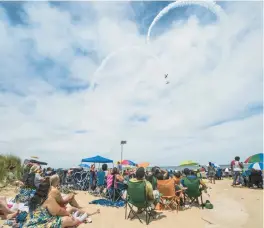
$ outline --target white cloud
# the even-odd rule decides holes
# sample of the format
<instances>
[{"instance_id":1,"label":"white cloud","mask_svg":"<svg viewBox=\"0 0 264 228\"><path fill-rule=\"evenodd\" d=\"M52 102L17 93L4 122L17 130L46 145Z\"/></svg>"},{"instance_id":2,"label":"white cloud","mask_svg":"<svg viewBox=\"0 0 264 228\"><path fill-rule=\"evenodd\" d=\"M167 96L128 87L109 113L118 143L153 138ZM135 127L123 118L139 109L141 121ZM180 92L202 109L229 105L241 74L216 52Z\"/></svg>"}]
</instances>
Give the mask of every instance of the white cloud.
<instances>
[{"instance_id":1,"label":"white cloud","mask_svg":"<svg viewBox=\"0 0 264 228\"><path fill-rule=\"evenodd\" d=\"M248 155L262 151L262 115L254 116L247 115L245 119L233 120L244 112L248 104L263 103L262 94L262 50L261 3L228 3L226 10L229 19L223 24L215 23L204 26L199 23L199 18L191 15L188 21L174 24L170 30L153 39L150 47L146 50L129 49L110 59L99 73L96 82L99 86L93 91L83 90L73 93L68 93L56 87L62 82L67 86L71 83L91 83L95 71L104 57L111 52L129 45L144 45L145 35L138 31L136 22L132 20L134 12L127 3L102 3L92 2L88 8L87 3L82 2L77 4L66 3L63 9L44 3L26 3L25 9L27 25L11 25L8 21L6 15L2 14L0 22L1 43L0 74L0 139L0 153L13 153L25 158L31 155L37 155L42 159L57 167L66 167L78 164L82 158L100 154L116 160L120 158L120 139L129 141L124 148L124 158L133 160L137 162L148 161L154 164L167 165L176 165L186 159L192 159L204 163L211 160L224 164L238 154L244 159ZM131 122L132 116L141 116L150 117L147 122ZM150 50L158 56L161 65L143 53ZM46 69L39 68L40 61L48 60L53 63ZM76 48L91 54L87 56L76 55ZM169 73L170 84L165 84L164 73ZM226 120L231 121L215 126L208 126ZM248 14L251 8L254 14ZM73 19L78 15L78 21Z\"/></svg>"}]
</instances>

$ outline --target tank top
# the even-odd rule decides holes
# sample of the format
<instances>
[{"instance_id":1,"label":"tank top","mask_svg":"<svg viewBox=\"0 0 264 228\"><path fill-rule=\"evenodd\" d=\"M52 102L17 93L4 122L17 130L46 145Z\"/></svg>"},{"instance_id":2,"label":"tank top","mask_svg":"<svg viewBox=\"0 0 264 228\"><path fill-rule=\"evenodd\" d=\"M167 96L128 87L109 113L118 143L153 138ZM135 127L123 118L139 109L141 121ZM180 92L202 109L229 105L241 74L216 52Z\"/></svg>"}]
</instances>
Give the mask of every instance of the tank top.
<instances>
[{"instance_id":1,"label":"tank top","mask_svg":"<svg viewBox=\"0 0 264 228\"><path fill-rule=\"evenodd\" d=\"M115 179L115 175L109 174L107 177L107 189L109 189L113 187L114 185L114 188L117 188L117 184Z\"/></svg>"},{"instance_id":2,"label":"tank top","mask_svg":"<svg viewBox=\"0 0 264 228\"><path fill-rule=\"evenodd\" d=\"M233 167L233 171L240 171L238 172L242 171L242 169L240 165L240 162L238 161L233 161L232 163Z\"/></svg>"}]
</instances>

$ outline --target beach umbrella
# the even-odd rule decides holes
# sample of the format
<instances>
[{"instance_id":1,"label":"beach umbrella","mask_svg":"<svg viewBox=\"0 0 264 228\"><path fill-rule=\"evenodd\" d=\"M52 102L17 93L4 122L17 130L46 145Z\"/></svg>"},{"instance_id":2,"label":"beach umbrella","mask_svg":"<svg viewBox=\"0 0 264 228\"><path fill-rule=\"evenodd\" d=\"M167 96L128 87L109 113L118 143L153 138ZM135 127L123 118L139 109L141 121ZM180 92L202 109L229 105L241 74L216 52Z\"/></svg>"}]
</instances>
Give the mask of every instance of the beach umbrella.
<instances>
[{"instance_id":1,"label":"beach umbrella","mask_svg":"<svg viewBox=\"0 0 264 228\"><path fill-rule=\"evenodd\" d=\"M191 166L198 165L198 163L191 160L186 160L188 161L184 161L180 163L180 166Z\"/></svg>"},{"instance_id":2,"label":"beach umbrella","mask_svg":"<svg viewBox=\"0 0 264 228\"><path fill-rule=\"evenodd\" d=\"M133 162L129 160L123 160L121 163L121 165L136 166L136 163Z\"/></svg>"},{"instance_id":3,"label":"beach umbrella","mask_svg":"<svg viewBox=\"0 0 264 228\"><path fill-rule=\"evenodd\" d=\"M210 163L212 164L214 168L219 168L221 167L217 164L212 162ZM207 164L207 168L209 165L210 164Z\"/></svg>"},{"instance_id":4,"label":"beach umbrella","mask_svg":"<svg viewBox=\"0 0 264 228\"><path fill-rule=\"evenodd\" d=\"M251 156L246 159L244 163L254 163L259 162L263 163L263 153L258 153L260 154L256 154Z\"/></svg>"},{"instance_id":5,"label":"beach umbrella","mask_svg":"<svg viewBox=\"0 0 264 228\"><path fill-rule=\"evenodd\" d=\"M138 164L138 167L141 167L146 168L151 164L147 162L143 162L143 163Z\"/></svg>"},{"instance_id":6,"label":"beach umbrella","mask_svg":"<svg viewBox=\"0 0 264 228\"><path fill-rule=\"evenodd\" d=\"M248 169L263 170L264 170L263 167L263 162L255 162L257 163L250 164L248 168Z\"/></svg>"},{"instance_id":7,"label":"beach umbrella","mask_svg":"<svg viewBox=\"0 0 264 228\"><path fill-rule=\"evenodd\" d=\"M78 166L85 168L89 168L91 167L87 164L81 164Z\"/></svg>"}]
</instances>

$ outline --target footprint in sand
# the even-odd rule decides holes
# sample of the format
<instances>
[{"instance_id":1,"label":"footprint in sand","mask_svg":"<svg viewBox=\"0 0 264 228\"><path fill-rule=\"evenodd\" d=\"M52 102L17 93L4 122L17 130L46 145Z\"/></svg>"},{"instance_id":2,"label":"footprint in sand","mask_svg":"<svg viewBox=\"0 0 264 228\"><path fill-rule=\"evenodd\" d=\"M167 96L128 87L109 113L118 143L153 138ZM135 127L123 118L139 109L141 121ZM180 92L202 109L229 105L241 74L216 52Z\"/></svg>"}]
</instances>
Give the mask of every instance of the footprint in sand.
<instances>
[{"instance_id":1,"label":"footprint in sand","mask_svg":"<svg viewBox=\"0 0 264 228\"><path fill-rule=\"evenodd\" d=\"M202 213L202 218L205 220L209 221L205 227L208 228L239 228L243 226L246 222L248 218L248 214L245 212L246 210L242 204L236 201L231 198L221 198L223 199L214 201L214 209L212 210L204 210Z\"/></svg>"}]
</instances>

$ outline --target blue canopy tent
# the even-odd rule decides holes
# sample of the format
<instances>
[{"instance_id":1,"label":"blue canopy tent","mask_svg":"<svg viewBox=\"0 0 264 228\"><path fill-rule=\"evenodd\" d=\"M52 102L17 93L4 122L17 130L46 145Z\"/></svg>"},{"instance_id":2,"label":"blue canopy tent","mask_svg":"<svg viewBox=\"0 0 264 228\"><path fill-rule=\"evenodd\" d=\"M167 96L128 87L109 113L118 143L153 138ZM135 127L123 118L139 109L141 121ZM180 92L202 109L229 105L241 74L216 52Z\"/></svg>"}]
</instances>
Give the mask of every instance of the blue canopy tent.
<instances>
[{"instance_id":1,"label":"blue canopy tent","mask_svg":"<svg viewBox=\"0 0 264 228\"><path fill-rule=\"evenodd\" d=\"M86 158L82 159L81 163L82 162L97 163L113 163L113 160L110 160L110 159L99 156L94 156L96 157Z\"/></svg>"}]
</instances>

